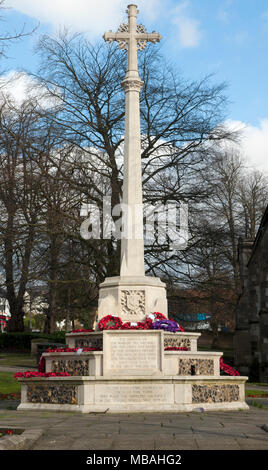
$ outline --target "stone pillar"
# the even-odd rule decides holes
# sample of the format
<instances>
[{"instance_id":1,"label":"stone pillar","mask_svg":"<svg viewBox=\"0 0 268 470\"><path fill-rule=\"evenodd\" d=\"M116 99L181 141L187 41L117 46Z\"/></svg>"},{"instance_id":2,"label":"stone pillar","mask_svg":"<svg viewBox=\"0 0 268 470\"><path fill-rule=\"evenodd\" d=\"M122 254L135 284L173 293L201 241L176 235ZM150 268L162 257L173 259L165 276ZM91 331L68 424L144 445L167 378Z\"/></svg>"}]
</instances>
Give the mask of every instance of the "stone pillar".
<instances>
[{"instance_id":1,"label":"stone pillar","mask_svg":"<svg viewBox=\"0 0 268 470\"><path fill-rule=\"evenodd\" d=\"M124 158L123 202L127 215L126 221L127 225L126 233L123 234L121 241L121 265L120 276L145 276L144 262L143 214L142 199L142 180L141 157L140 128L140 105L139 107L140 92L143 82L135 76L135 71L128 71L126 77L122 83L126 96L125 129Z\"/></svg>"},{"instance_id":2,"label":"stone pillar","mask_svg":"<svg viewBox=\"0 0 268 470\"><path fill-rule=\"evenodd\" d=\"M104 39L111 42L118 41L120 48L128 50L128 58L126 75L122 83L125 93L125 104L126 108L125 117L124 173L123 188L123 228L121 242L121 263L120 276L108 278L100 285L99 295L98 320L108 315L120 316L123 321L144 321L148 314L157 311L167 315L167 302L165 284L158 278L145 276L142 195L141 145L140 138L140 91L143 84L139 76L137 60L137 49L142 50L148 41L155 42L159 41L161 37L158 33L147 33L143 25L137 25L137 15L138 11L136 5L129 5L127 10L128 16L128 24L121 25L116 33L110 32L104 34Z\"/></svg>"}]
</instances>

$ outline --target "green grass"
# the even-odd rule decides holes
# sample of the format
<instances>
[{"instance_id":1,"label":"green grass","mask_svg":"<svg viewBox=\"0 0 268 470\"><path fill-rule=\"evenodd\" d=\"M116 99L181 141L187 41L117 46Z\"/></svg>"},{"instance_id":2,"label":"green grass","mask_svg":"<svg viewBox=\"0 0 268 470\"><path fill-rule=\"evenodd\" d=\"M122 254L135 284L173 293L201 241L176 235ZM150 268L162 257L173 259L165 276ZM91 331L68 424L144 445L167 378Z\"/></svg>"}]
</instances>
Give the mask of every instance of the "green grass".
<instances>
[{"instance_id":1,"label":"green grass","mask_svg":"<svg viewBox=\"0 0 268 470\"><path fill-rule=\"evenodd\" d=\"M0 353L0 366L24 367L35 367L37 366L36 361L36 357L29 354L4 353Z\"/></svg>"},{"instance_id":2,"label":"green grass","mask_svg":"<svg viewBox=\"0 0 268 470\"><path fill-rule=\"evenodd\" d=\"M263 408L263 404L258 403L254 402L251 404L255 407L262 409Z\"/></svg>"},{"instance_id":3,"label":"green grass","mask_svg":"<svg viewBox=\"0 0 268 470\"><path fill-rule=\"evenodd\" d=\"M262 386L266 386L268 389L268 383L251 382L247 382L246 385L253 385Z\"/></svg>"},{"instance_id":4,"label":"green grass","mask_svg":"<svg viewBox=\"0 0 268 470\"><path fill-rule=\"evenodd\" d=\"M261 397L263 395L268 393L268 391L262 390L256 390L246 389L245 392L247 398L250 395L257 395Z\"/></svg>"},{"instance_id":5,"label":"green grass","mask_svg":"<svg viewBox=\"0 0 268 470\"><path fill-rule=\"evenodd\" d=\"M21 389L21 384L14 377L14 373L0 371L0 394L19 393Z\"/></svg>"}]
</instances>

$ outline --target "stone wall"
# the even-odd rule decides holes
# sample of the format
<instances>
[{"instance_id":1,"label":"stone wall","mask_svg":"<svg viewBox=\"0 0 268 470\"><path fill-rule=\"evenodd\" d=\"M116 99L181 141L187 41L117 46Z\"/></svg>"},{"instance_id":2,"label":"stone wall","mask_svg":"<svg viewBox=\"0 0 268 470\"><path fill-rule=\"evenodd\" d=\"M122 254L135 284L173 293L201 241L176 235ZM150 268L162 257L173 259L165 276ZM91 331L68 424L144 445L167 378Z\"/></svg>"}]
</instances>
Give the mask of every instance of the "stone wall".
<instances>
[{"instance_id":1,"label":"stone wall","mask_svg":"<svg viewBox=\"0 0 268 470\"><path fill-rule=\"evenodd\" d=\"M102 349L103 346L102 337L92 338L87 337L89 338L79 338L75 339L75 345L74 347L84 348L85 347L96 347Z\"/></svg>"},{"instance_id":2,"label":"stone wall","mask_svg":"<svg viewBox=\"0 0 268 470\"><path fill-rule=\"evenodd\" d=\"M173 335L174 336L169 335L165 335L164 338L164 348L171 347L187 347L190 352L191 348L191 340L188 338L181 338L177 336Z\"/></svg>"},{"instance_id":3,"label":"stone wall","mask_svg":"<svg viewBox=\"0 0 268 470\"><path fill-rule=\"evenodd\" d=\"M190 411L201 405L205 410L214 409L249 409L244 400L244 384L247 377L237 377L206 379L199 377L152 377L153 376L140 379L136 377L125 377L119 378L112 377L106 380L101 377L91 380L84 377L72 377L41 379L19 379L22 384L22 401L18 409L70 410L79 411L86 413L93 412L138 412L150 411L157 412L165 410L170 412L181 411Z\"/></svg>"},{"instance_id":4,"label":"stone wall","mask_svg":"<svg viewBox=\"0 0 268 470\"><path fill-rule=\"evenodd\" d=\"M29 384L27 387L27 402L34 403L62 404L78 404L78 387L76 386L60 384L59 385L39 384Z\"/></svg>"},{"instance_id":5,"label":"stone wall","mask_svg":"<svg viewBox=\"0 0 268 470\"><path fill-rule=\"evenodd\" d=\"M212 384L200 385L192 384L192 403L209 403L228 402L239 401L239 385L230 385L226 384L216 385Z\"/></svg>"},{"instance_id":6,"label":"stone wall","mask_svg":"<svg viewBox=\"0 0 268 470\"><path fill-rule=\"evenodd\" d=\"M61 360L54 360L52 361L51 372L67 372L71 375L88 376L89 374L89 359L73 359L65 360L59 359Z\"/></svg>"},{"instance_id":7,"label":"stone wall","mask_svg":"<svg viewBox=\"0 0 268 470\"><path fill-rule=\"evenodd\" d=\"M178 362L178 375L191 375L193 371L193 367L194 368L195 374L192 375L214 375L214 361L210 359L192 359L188 358L186 359L179 359Z\"/></svg>"}]
</instances>

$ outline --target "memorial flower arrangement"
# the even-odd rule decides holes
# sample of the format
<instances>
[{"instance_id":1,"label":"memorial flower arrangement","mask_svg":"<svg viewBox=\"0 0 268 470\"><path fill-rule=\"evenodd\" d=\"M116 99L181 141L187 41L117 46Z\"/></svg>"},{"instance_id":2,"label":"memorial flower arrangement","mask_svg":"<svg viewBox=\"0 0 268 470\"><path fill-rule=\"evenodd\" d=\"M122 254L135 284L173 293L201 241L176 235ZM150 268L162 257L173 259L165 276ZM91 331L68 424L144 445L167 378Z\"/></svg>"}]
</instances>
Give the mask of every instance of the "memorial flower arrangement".
<instances>
[{"instance_id":1,"label":"memorial flower arrangement","mask_svg":"<svg viewBox=\"0 0 268 470\"><path fill-rule=\"evenodd\" d=\"M79 333L90 332L94 332L94 330L92 329L75 329L74 331L73 329L71 333Z\"/></svg>"},{"instance_id":2,"label":"memorial flower arrangement","mask_svg":"<svg viewBox=\"0 0 268 470\"><path fill-rule=\"evenodd\" d=\"M107 330L116 330L121 329L123 323L120 317L112 316L113 315L108 315L104 317L98 322L98 328L100 331Z\"/></svg>"},{"instance_id":3,"label":"memorial flower arrangement","mask_svg":"<svg viewBox=\"0 0 268 470\"><path fill-rule=\"evenodd\" d=\"M122 324L121 330L128 329L141 329L145 330L150 329L149 323L143 322L126 322Z\"/></svg>"},{"instance_id":4,"label":"memorial flower arrangement","mask_svg":"<svg viewBox=\"0 0 268 470\"><path fill-rule=\"evenodd\" d=\"M85 347L81 348L77 347L75 348L71 348L65 347L67 348L60 348L50 349L50 348L46 350L47 353L56 352L77 352L78 350L82 350L83 352L94 351L101 351L101 349L97 347Z\"/></svg>"},{"instance_id":5,"label":"memorial flower arrangement","mask_svg":"<svg viewBox=\"0 0 268 470\"><path fill-rule=\"evenodd\" d=\"M11 429L6 429L2 431L0 431L0 437L4 437L6 435L13 435L14 433L15 432Z\"/></svg>"},{"instance_id":6,"label":"memorial flower arrangement","mask_svg":"<svg viewBox=\"0 0 268 470\"><path fill-rule=\"evenodd\" d=\"M0 394L0 400L19 400L21 396L21 394L19 393L8 393L6 394Z\"/></svg>"},{"instance_id":7,"label":"memorial flower arrangement","mask_svg":"<svg viewBox=\"0 0 268 470\"><path fill-rule=\"evenodd\" d=\"M70 374L66 372L46 372L48 373L33 371L27 371L25 372L18 372L14 374L14 378L24 378L43 377L59 377L70 376Z\"/></svg>"},{"instance_id":8,"label":"memorial flower arrangement","mask_svg":"<svg viewBox=\"0 0 268 470\"><path fill-rule=\"evenodd\" d=\"M228 375L234 376L238 376L240 375L238 371L230 366L224 363L222 357L220 359L220 370L224 372Z\"/></svg>"},{"instance_id":9,"label":"memorial flower arrangement","mask_svg":"<svg viewBox=\"0 0 268 470\"><path fill-rule=\"evenodd\" d=\"M38 372L40 372L44 373L45 371L46 362L44 357L43 356L42 354L41 356L38 363Z\"/></svg>"},{"instance_id":10,"label":"memorial flower arrangement","mask_svg":"<svg viewBox=\"0 0 268 470\"><path fill-rule=\"evenodd\" d=\"M152 326L154 330L155 329L162 329L165 331L175 332L179 331L178 323L173 320L163 319L162 320L158 320L154 322Z\"/></svg>"},{"instance_id":11,"label":"memorial flower arrangement","mask_svg":"<svg viewBox=\"0 0 268 470\"><path fill-rule=\"evenodd\" d=\"M155 312L150 314L149 314L147 318L151 320L153 322L157 321L158 320L167 320L167 317L163 314L159 312Z\"/></svg>"},{"instance_id":12,"label":"memorial flower arrangement","mask_svg":"<svg viewBox=\"0 0 268 470\"><path fill-rule=\"evenodd\" d=\"M72 330L72 333L80 333L100 331L107 330L139 330L158 329L162 329L166 331L175 332L179 331L184 332L184 330L175 320L171 319L167 319L165 315L160 312L153 312L147 316L144 322L129 322L123 322L119 316L108 315L104 317L99 321L97 326L97 330L89 329L78 329ZM65 350L50 350L46 352L72 352Z\"/></svg>"},{"instance_id":13,"label":"memorial flower arrangement","mask_svg":"<svg viewBox=\"0 0 268 470\"><path fill-rule=\"evenodd\" d=\"M184 330L175 320L171 319L167 319L165 315L159 312L154 312L147 316L144 322L123 322L121 318L110 315L105 316L99 321L98 325L98 329L101 331L109 329L118 330L116 329L125 330L130 330L128 329L137 330L162 329L166 331L175 332L179 331L184 332Z\"/></svg>"}]
</instances>

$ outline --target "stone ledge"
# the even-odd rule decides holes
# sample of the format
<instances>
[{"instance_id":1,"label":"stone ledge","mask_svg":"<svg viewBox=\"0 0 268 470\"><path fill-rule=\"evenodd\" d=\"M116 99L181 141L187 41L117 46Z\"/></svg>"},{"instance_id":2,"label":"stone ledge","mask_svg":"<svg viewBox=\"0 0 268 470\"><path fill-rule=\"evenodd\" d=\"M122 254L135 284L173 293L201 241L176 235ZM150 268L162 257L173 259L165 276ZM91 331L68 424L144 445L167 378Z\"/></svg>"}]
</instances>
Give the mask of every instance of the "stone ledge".
<instances>
[{"instance_id":1,"label":"stone ledge","mask_svg":"<svg viewBox=\"0 0 268 470\"><path fill-rule=\"evenodd\" d=\"M73 382L81 385L86 382L103 382L124 381L128 382L135 381L148 381L152 380L159 383L163 382L164 383L175 383L179 382L183 383L200 382L209 383L220 382L224 383L233 382L244 383L248 380L248 376L204 376L200 375L190 376L183 376L173 375L167 376L159 375L158 378L155 374L153 377L146 375L137 377L136 375L130 376L115 375L113 376L67 376L59 377L61 376L49 377L35 377L27 378L19 377L18 381L26 384L33 382L40 382L44 383L49 382Z\"/></svg>"},{"instance_id":2,"label":"stone ledge","mask_svg":"<svg viewBox=\"0 0 268 470\"><path fill-rule=\"evenodd\" d=\"M180 350L174 351L164 350L164 354L167 355L172 355L187 356L195 358L199 358L208 357L208 358L213 357L219 357L219 358L223 356L223 352L217 352L197 351L189 351L191 350L186 351Z\"/></svg>"},{"instance_id":3,"label":"stone ledge","mask_svg":"<svg viewBox=\"0 0 268 470\"><path fill-rule=\"evenodd\" d=\"M32 429L30 430L25 430L21 435L17 435L7 436L3 438L1 438L0 443L0 450L25 450L30 449L31 446L44 434L44 430L42 429Z\"/></svg>"},{"instance_id":4,"label":"stone ledge","mask_svg":"<svg viewBox=\"0 0 268 470\"><path fill-rule=\"evenodd\" d=\"M179 404L165 404L161 403L161 410L155 405L146 403L132 404L129 405L125 404L123 408L121 404L116 404L109 407L109 405L101 406L100 404L92 405L61 405L39 404L34 404L22 403L18 409L23 411L24 410L38 411L43 410L67 412L70 411L74 411L80 413L84 413L88 414L93 413L123 414L128 413L142 413L163 414L163 412L172 413L199 411L202 409L202 411L226 411L231 410L235 411L244 410L248 410L249 406L244 402L238 401L239 402L217 403Z\"/></svg>"}]
</instances>

